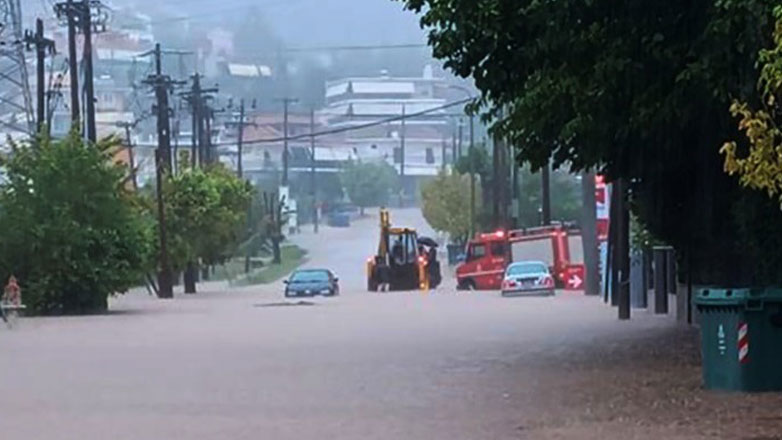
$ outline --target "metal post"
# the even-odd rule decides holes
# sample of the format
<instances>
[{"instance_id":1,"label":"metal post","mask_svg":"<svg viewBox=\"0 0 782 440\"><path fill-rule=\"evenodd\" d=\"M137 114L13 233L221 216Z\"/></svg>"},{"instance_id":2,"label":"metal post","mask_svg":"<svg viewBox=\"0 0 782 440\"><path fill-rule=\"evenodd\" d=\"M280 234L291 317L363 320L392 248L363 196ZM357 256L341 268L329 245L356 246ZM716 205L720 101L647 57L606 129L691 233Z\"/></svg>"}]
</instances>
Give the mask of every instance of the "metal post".
<instances>
[{"instance_id":1,"label":"metal post","mask_svg":"<svg viewBox=\"0 0 782 440\"><path fill-rule=\"evenodd\" d=\"M655 314L668 314L668 296L666 286L667 271L666 258L666 247L654 247L654 285L655 307Z\"/></svg>"},{"instance_id":2,"label":"metal post","mask_svg":"<svg viewBox=\"0 0 782 440\"><path fill-rule=\"evenodd\" d=\"M93 68L92 45L92 29L90 5L90 0L83 0L82 18L83 22L84 44L84 51L83 56L85 68L85 95L86 107L87 139L93 143L97 141L95 106L94 79Z\"/></svg>"}]
</instances>

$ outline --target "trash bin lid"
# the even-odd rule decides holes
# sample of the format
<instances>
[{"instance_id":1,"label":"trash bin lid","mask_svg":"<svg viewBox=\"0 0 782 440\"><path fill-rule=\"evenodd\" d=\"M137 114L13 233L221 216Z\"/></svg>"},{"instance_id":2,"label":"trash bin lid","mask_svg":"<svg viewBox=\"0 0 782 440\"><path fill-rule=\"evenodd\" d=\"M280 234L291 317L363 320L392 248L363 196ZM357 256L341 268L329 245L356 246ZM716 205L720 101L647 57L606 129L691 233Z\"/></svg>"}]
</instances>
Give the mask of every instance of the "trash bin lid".
<instances>
[{"instance_id":1,"label":"trash bin lid","mask_svg":"<svg viewBox=\"0 0 782 440\"><path fill-rule=\"evenodd\" d=\"M782 302L782 289L742 288L705 288L697 290L694 300L695 305L738 306L746 305L748 301L778 302Z\"/></svg>"}]
</instances>

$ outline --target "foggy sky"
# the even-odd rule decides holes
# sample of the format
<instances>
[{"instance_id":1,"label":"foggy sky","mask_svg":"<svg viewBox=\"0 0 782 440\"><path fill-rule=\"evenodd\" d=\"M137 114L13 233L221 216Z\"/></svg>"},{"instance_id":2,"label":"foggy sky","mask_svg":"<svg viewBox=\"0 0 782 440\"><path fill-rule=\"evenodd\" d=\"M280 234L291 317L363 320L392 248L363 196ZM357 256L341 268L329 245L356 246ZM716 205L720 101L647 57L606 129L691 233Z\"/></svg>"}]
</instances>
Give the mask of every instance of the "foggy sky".
<instances>
[{"instance_id":1,"label":"foggy sky","mask_svg":"<svg viewBox=\"0 0 782 440\"><path fill-rule=\"evenodd\" d=\"M260 10L286 45L291 47L304 46L360 45L426 43L425 33L418 27L418 18L413 12L402 10L402 3L390 0L103 0L106 4L118 7L136 5L155 19L164 15L192 16L193 23L206 25L221 20L227 21L254 7ZM47 2L38 0L22 0L22 6L27 22L43 11L52 15L51 8L43 9Z\"/></svg>"}]
</instances>

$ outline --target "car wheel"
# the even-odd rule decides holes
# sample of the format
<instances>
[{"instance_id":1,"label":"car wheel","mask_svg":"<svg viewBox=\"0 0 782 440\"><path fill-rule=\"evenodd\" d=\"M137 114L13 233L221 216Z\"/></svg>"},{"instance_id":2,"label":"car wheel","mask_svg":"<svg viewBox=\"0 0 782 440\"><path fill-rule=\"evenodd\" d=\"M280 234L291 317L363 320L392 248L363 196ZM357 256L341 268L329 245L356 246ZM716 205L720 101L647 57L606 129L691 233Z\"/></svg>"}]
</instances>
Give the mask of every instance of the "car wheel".
<instances>
[{"instance_id":1,"label":"car wheel","mask_svg":"<svg viewBox=\"0 0 782 440\"><path fill-rule=\"evenodd\" d=\"M461 282L458 287L458 290L468 291L472 291L476 290L476 286L473 280L469 279Z\"/></svg>"}]
</instances>

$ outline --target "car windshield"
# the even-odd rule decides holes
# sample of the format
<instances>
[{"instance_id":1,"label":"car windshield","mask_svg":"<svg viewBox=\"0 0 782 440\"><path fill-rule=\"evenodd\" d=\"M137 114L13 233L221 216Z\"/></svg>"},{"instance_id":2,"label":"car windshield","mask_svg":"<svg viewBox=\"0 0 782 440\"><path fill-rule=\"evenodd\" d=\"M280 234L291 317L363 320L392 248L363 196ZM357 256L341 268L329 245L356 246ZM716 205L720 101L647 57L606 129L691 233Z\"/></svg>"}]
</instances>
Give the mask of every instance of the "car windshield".
<instances>
[{"instance_id":1,"label":"car windshield","mask_svg":"<svg viewBox=\"0 0 782 440\"><path fill-rule=\"evenodd\" d=\"M548 271L547 267L541 263L526 263L524 264L518 264L510 266L507 271L507 275L531 275L536 274L547 273Z\"/></svg>"},{"instance_id":2,"label":"car windshield","mask_svg":"<svg viewBox=\"0 0 782 440\"><path fill-rule=\"evenodd\" d=\"M318 271L302 271L296 272L291 276L290 281L292 283L321 282L326 282L330 279L327 271L316 270Z\"/></svg>"}]
</instances>

